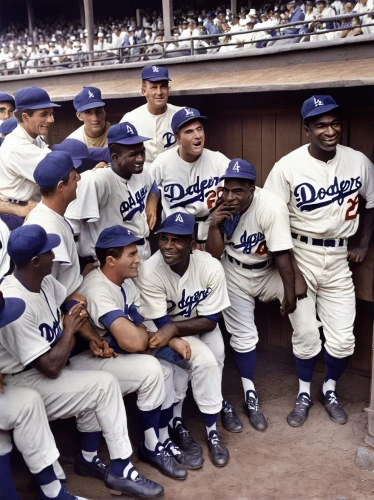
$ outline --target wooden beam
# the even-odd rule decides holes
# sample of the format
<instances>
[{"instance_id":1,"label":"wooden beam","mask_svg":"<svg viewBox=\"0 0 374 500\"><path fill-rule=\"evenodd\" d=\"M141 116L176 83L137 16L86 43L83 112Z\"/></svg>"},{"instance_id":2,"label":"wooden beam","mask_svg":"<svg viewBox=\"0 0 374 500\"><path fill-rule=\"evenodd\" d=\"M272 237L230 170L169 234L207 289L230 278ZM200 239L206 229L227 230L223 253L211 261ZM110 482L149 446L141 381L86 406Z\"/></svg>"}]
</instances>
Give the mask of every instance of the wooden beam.
<instances>
[{"instance_id":1,"label":"wooden beam","mask_svg":"<svg viewBox=\"0 0 374 500\"><path fill-rule=\"evenodd\" d=\"M237 0L231 0L231 10L232 14L237 14Z\"/></svg>"},{"instance_id":2,"label":"wooden beam","mask_svg":"<svg viewBox=\"0 0 374 500\"><path fill-rule=\"evenodd\" d=\"M85 24L85 29L87 29L87 51L93 51L94 30L93 7L93 0L84 0ZM93 54L89 54L89 61L92 65Z\"/></svg>"},{"instance_id":3,"label":"wooden beam","mask_svg":"<svg viewBox=\"0 0 374 500\"><path fill-rule=\"evenodd\" d=\"M171 37L171 30L173 26L174 22L173 17L173 7L172 0L162 0L163 17L164 31L164 38L166 39L170 39Z\"/></svg>"},{"instance_id":4,"label":"wooden beam","mask_svg":"<svg viewBox=\"0 0 374 500\"><path fill-rule=\"evenodd\" d=\"M34 39L35 18L34 14L34 10L32 0L26 0L27 7L28 21L28 25L29 35L32 39L34 43L36 42Z\"/></svg>"}]
</instances>

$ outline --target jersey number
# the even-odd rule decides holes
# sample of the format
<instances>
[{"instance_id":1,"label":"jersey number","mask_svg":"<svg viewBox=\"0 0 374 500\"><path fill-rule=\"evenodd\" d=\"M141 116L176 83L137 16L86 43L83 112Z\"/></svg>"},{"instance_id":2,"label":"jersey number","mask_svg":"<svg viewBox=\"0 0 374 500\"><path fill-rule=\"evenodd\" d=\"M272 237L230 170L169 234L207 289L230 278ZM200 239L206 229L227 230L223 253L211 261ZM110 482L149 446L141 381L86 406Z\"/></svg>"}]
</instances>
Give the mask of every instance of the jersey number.
<instances>
[{"instance_id":1,"label":"jersey number","mask_svg":"<svg viewBox=\"0 0 374 500\"><path fill-rule=\"evenodd\" d=\"M262 241L258 246L255 252L255 254L260 255L264 255L268 253L268 249L266 245L266 241Z\"/></svg>"},{"instance_id":2,"label":"jersey number","mask_svg":"<svg viewBox=\"0 0 374 500\"><path fill-rule=\"evenodd\" d=\"M218 200L223 196L223 189L222 187L218 187L216 192L215 190L210 191L206 194L207 202L207 207L209 210L213 208Z\"/></svg>"},{"instance_id":3,"label":"jersey number","mask_svg":"<svg viewBox=\"0 0 374 500\"><path fill-rule=\"evenodd\" d=\"M345 220L351 220L356 218L357 216L359 204L359 199L358 195L353 199L350 198L347 200L348 206L346 213Z\"/></svg>"}]
</instances>

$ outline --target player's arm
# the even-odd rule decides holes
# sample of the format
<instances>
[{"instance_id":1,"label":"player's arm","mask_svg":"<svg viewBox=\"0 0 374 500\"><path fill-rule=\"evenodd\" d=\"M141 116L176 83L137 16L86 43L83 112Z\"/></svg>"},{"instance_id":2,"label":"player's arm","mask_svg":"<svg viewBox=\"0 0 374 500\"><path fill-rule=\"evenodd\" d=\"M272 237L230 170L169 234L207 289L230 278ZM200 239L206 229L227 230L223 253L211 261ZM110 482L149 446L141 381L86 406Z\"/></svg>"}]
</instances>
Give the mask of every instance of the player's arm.
<instances>
[{"instance_id":1,"label":"player's arm","mask_svg":"<svg viewBox=\"0 0 374 500\"><path fill-rule=\"evenodd\" d=\"M35 360L33 361L33 365L37 370L48 378L55 379L58 377L61 371L65 366L67 362L74 344L74 334L81 329L83 323L87 317L87 313L82 304L75 304L63 318L63 329L61 337L55 345L44 354Z\"/></svg>"},{"instance_id":2,"label":"player's arm","mask_svg":"<svg viewBox=\"0 0 374 500\"><path fill-rule=\"evenodd\" d=\"M137 326L123 316L119 316L113 321L111 323L108 329L116 340L120 348L127 352L132 352L134 353L146 350L148 346L148 333L146 327L142 324ZM99 321L103 322L102 317Z\"/></svg>"},{"instance_id":3,"label":"player's arm","mask_svg":"<svg viewBox=\"0 0 374 500\"><path fill-rule=\"evenodd\" d=\"M157 221L157 208L160 196L159 194L159 190L157 186L155 180L149 195L147 199L146 208L146 216L148 225L150 230L153 230Z\"/></svg>"},{"instance_id":4,"label":"player's arm","mask_svg":"<svg viewBox=\"0 0 374 500\"><path fill-rule=\"evenodd\" d=\"M206 251L212 255L216 259L220 260L222 255L224 251L225 246L224 242L223 235L220 230L220 224L226 219L232 219L232 215L225 204L222 203L212 212L207 241L206 244Z\"/></svg>"},{"instance_id":5,"label":"player's arm","mask_svg":"<svg viewBox=\"0 0 374 500\"><path fill-rule=\"evenodd\" d=\"M281 313L285 316L295 311L296 307L295 282L295 276L291 258L290 250L285 250L278 252L274 252L275 262L276 260L276 265L282 280L284 288L284 296L283 301L281 307Z\"/></svg>"},{"instance_id":6,"label":"player's arm","mask_svg":"<svg viewBox=\"0 0 374 500\"><path fill-rule=\"evenodd\" d=\"M3 376L0 372L0 393L4 392L3 389L4 385L5 385Z\"/></svg>"},{"instance_id":7,"label":"player's arm","mask_svg":"<svg viewBox=\"0 0 374 500\"><path fill-rule=\"evenodd\" d=\"M369 247L370 242L372 237L374 220L374 208L364 208L363 212L360 217L359 231L361 235L360 241L358 246L348 248L348 261L359 263L364 261L367 255Z\"/></svg>"},{"instance_id":8,"label":"player's arm","mask_svg":"<svg viewBox=\"0 0 374 500\"><path fill-rule=\"evenodd\" d=\"M5 201L4 200L0 200L0 213L3 214L16 215L14 216L26 217L31 210L36 206L37 202L33 200L29 200L28 204L23 206Z\"/></svg>"}]
</instances>

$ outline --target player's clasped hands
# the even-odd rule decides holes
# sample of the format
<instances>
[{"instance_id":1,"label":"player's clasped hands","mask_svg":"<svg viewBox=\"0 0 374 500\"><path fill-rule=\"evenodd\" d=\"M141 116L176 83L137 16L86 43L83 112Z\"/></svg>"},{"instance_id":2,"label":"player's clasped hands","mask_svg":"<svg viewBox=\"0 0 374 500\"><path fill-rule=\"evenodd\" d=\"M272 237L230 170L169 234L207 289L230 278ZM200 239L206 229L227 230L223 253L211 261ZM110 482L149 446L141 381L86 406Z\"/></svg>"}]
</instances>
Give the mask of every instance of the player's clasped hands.
<instances>
[{"instance_id":1,"label":"player's clasped hands","mask_svg":"<svg viewBox=\"0 0 374 500\"><path fill-rule=\"evenodd\" d=\"M183 356L184 359L189 360L191 357L191 347L189 343L183 339L182 338L174 337L169 342L169 347L170 347Z\"/></svg>"},{"instance_id":2,"label":"player's clasped hands","mask_svg":"<svg viewBox=\"0 0 374 500\"><path fill-rule=\"evenodd\" d=\"M149 347L152 348L157 348L162 347L168 345L170 340L174 337L174 332L175 326L171 323L165 325L154 333L150 338L149 341Z\"/></svg>"},{"instance_id":3,"label":"player's clasped hands","mask_svg":"<svg viewBox=\"0 0 374 500\"><path fill-rule=\"evenodd\" d=\"M64 329L71 330L73 334L81 329L85 321L88 317L88 313L85 307L82 303L78 303L73 306L66 315L64 315L63 321L63 325Z\"/></svg>"}]
</instances>

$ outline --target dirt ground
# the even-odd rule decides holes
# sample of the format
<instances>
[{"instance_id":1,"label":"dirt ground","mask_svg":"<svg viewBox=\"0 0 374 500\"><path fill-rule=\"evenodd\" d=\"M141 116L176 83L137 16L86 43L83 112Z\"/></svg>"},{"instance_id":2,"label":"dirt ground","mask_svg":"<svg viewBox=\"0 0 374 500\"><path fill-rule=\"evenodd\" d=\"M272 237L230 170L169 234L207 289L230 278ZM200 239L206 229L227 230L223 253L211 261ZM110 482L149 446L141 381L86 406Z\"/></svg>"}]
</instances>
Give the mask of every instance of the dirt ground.
<instances>
[{"instance_id":1,"label":"dirt ground","mask_svg":"<svg viewBox=\"0 0 374 500\"><path fill-rule=\"evenodd\" d=\"M365 471L358 468L354 462L357 448L365 445L363 440L367 430L367 416L363 409L368 405L369 389L369 378L346 373L339 384L340 399L350 417L346 425L340 426L330 421L323 407L315 398L324 373L316 373L312 384L312 396L315 403L311 409L307 423L299 429L288 427L286 416L293 406L297 384L294 366L268 361L266 354L259 354L256 370L256 387L259 393L261 406L268 419L269 427L265 433L257 432L251 427L242 410L243 397L240 380L229 355L227 360L224 375L224 394L239 412L243 423L243 431L239 434L229 434L219 425L219 429L230 452L230 463L223 469L215 468L210 461L205 442L205 431L202 420L190 394L185 403L185 419L194 437L203 444L205 462L201 471L189 471L187 481L174 481L163 476L153 468L139 461L135 455L141 436L136 420L135 398L130 397L125 400L129 419L129 429L134 449L133 462L141 473L165 486L164 500L301 500L374 499L374 471ZM93 500L114 499L104 485L97 480L75 476L73 472L73 462L79 446L74 421L70 420L51 423L61 455L61 463L68 477L67 485L70 491ZM19 455L15 453L13 457L13 467L15 482L22 500L37 499L31 478ZM104 443L100 455L108 459Z\"/></svg>"}]
</instances>

